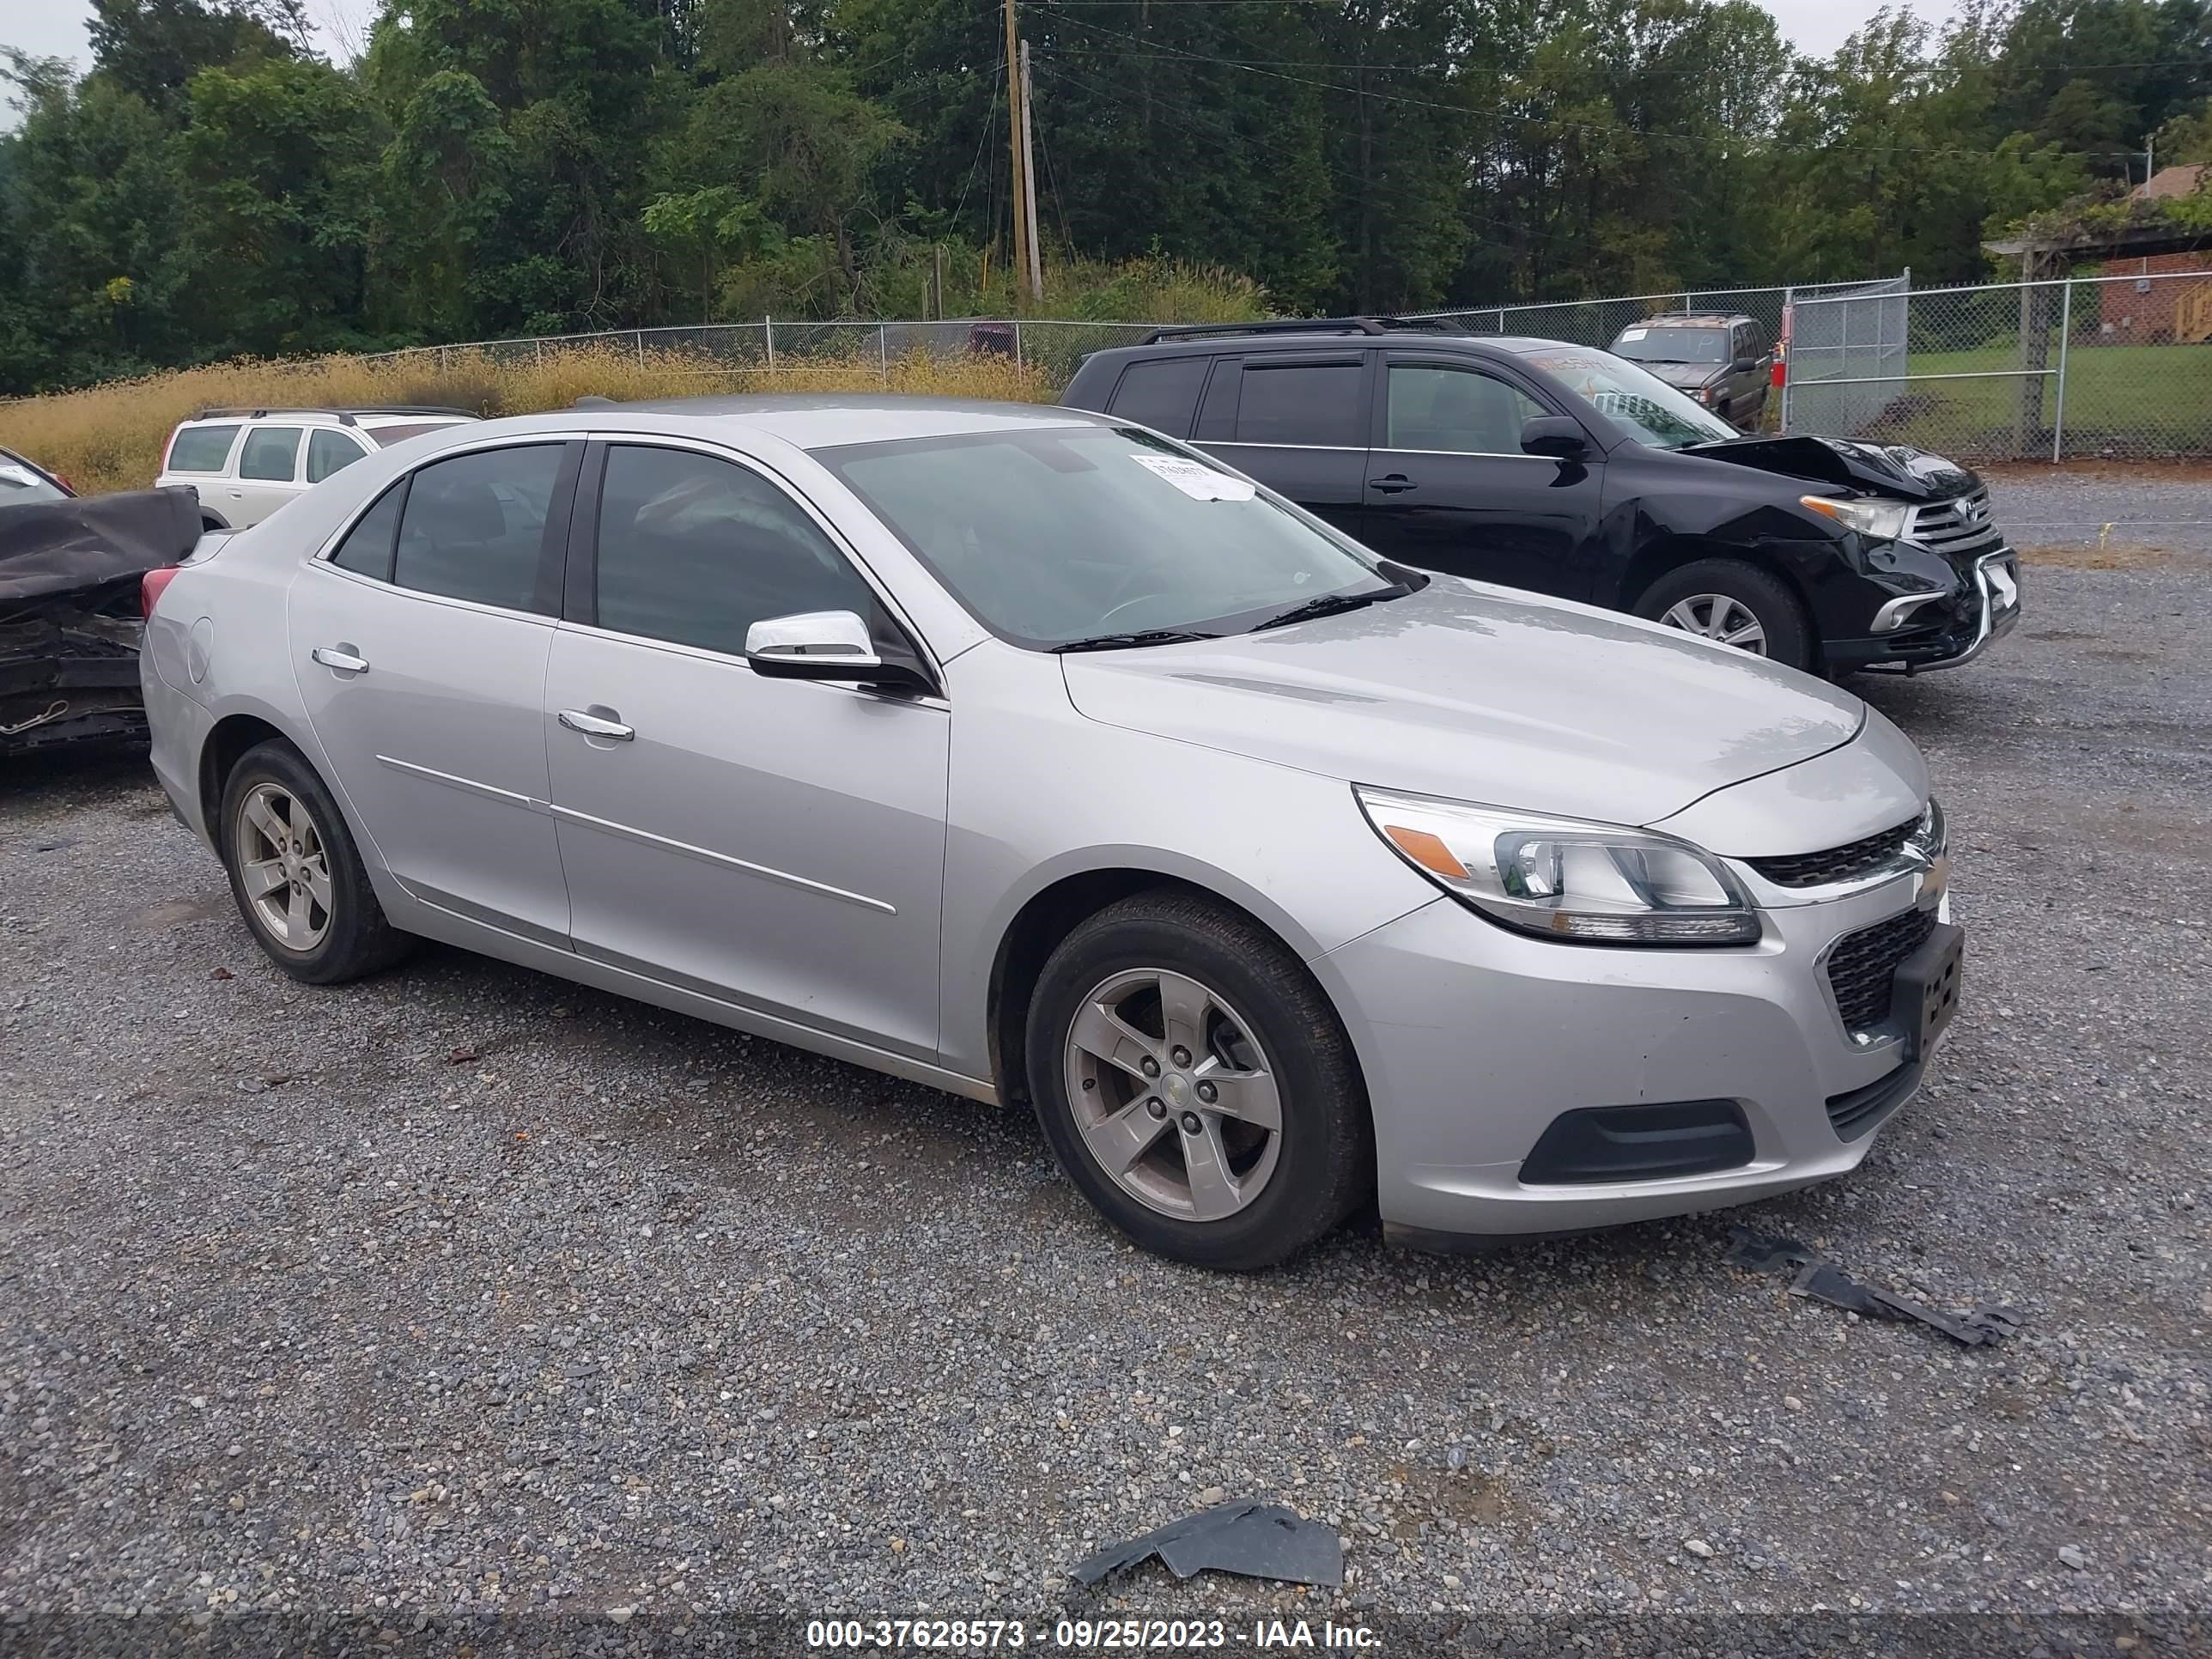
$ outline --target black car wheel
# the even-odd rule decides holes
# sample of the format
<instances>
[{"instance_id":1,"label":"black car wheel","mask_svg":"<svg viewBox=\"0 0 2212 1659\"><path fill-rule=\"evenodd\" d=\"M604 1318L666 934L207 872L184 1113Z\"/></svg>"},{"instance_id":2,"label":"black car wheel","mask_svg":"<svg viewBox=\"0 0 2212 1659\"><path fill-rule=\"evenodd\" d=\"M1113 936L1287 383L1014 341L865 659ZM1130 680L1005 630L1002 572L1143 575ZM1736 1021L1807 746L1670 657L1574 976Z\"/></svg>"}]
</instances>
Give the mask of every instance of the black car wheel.
<instances>
[{"instance_id":1,"label":"black car wheel","mask_svg":"<svg viewBox=\"0 0 2212 1659\"><path fill-rule=\"evenodd\" d=\"M1817 661L1812 634L1802 607L1787 586L1770 573L1741 561L1717 558L1698 561L1662 576L1636 601L1633 613L1810 672Z\"/></svg>"},{"instance_id":2,"label":"black car wheel","mask_svg":"<svg viewBox=\"0 0 2212 1659\"><path fill-rule=\"evenodd\" d=\"M1119 902L1079 925L1049 957L1035 988L1027 1025L1027 1075L1041 1125L1060 1166L1095 1206L1143 1249L1194 1265L1241 1272L1277 1264L1331 1230L1373 1191L1371 1133L1366 1097L1344 1031L1324 994L1293 955L1249 919L1195 895L1164 889Z\"/></svg>"},{"instance_id":3,"label":"black car wheel","mask_svg":"<svg viewBox=\"0 0 2212 1659\"><path fill-rule=\"evenodd\" d=\"M413 938L391 927L380 908L349 830L325 787L297 750L274 739L254 747L240 758L225 782L218 822L222 854L237 907L263 951L289 975L307 983L330 984L359 977L392 964L408 951Z\"/></svg>"}]
</instances>

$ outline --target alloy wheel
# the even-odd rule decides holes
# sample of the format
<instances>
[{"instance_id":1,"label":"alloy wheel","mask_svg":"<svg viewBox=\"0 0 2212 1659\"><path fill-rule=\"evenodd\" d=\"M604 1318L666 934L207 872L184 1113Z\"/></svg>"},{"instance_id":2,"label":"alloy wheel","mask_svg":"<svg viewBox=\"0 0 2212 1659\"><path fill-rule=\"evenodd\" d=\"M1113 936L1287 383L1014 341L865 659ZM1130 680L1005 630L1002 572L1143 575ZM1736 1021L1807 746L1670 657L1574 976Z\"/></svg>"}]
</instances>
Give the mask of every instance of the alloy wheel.
<instances>
[{"instance_id":1,"label":"alloy wheel","mask_svg":"<svg viewBox=\"0 0 2212 1659\"><path fill-rule=\"evenodd\" d=\"M1275 1171L1282 1133L1282 1103L1275 1071L1246 1021L1218 994L1188 974L1146 967L1118 973L1098 984L1082 1000L1065 1042L1064 1070L1074 1122L1093 1158L1119 1187L1152 1210L1182 1219L1211 1223L1235 1215L1256 1201Z\"/></svg>"},{"instance_id":2,"label":"alloy wheel","mask_svg":"<svg viewBox=\"0 0 2212 1659\"><path fill-rule=\"evenodd\" d=\"M1659 618L1664 624L1763 656L1766 654L1765 630L1757 616L1740 600L1724 594L1705 593L1687 596L1668 607Z\"/></svg>"},{"instance_id":3,"label":"alloy wheel","mask_svg":"<svg viewBox=\"0 0 2212 1659\"><path fill-rule=\"evenodd\" d=\"M279 784L257 783L240 801L233 836L240 881L247 901L259 925L272 940L289 951L303 954L315 950L329 934L332 917L332 891L327 851L322 836L301 800Z\"/></svg>"}]
</instances>

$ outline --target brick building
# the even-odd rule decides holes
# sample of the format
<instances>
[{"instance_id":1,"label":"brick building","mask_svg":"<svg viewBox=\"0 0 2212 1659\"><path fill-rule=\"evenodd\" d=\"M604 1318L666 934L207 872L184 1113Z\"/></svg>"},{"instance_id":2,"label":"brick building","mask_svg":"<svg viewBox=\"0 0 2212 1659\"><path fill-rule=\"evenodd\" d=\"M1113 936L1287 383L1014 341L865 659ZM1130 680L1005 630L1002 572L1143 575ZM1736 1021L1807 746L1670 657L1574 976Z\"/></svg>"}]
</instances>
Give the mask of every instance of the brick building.
<instances>
[{"instance_id":1,"label":"brick building","mask_svg":"<svg viewBox=\"0 0 2212 1659\"><path fill-rule=\"evenodd\" d=\"M2100 285L2101 314L2094 338L2077 339L2077 343L2141 344L2204 342L2212 338L2212 256L2197 251L2108 258L2101 271L2107 277L2136 277L2136 283L2112 282ZM2207 169L2200 165L2166 167L2130 192L2134 199L2154 201L2177 199L2196 192ZM2148 280L2152 276L2177 272L2204 273L2205 281Z\"/></svg>"}]
</instances>

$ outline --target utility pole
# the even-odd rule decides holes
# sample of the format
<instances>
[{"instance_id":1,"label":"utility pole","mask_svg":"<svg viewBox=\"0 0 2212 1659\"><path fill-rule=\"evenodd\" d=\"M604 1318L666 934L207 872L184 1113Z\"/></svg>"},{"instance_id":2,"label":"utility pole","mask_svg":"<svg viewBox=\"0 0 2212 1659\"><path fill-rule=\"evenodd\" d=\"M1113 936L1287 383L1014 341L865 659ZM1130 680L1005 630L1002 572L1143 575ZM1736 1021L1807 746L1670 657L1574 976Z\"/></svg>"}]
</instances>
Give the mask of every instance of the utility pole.
<instances>
[{"instance_id":1,"label":"utility pole","mask_svg":"<svg viewBox=\"0 0 2212 1659\"><path fill-rule=\"evenodd\" d=\"M1041 250L1036 205L1036 184L1032 121L1032 93L1029 42L1020 42L1022 206L1026 220L1027 260L1023 276L1031 301L1042 301Z\"/></svg>"},{"instance_id":2,"label":"utility pole","mask_svg":"<svg viewBox=\"0 0 2212 1659\"><path fill-rule=\"evenodd\" d=\"M1011 273L1017 296L1026 282L1029 262L1025 207L1026 178L1021 60L1016 21L1015 0L1004 0L1006 70L1008 80L1009 137L1012 170L1010 192L1012 222L1012 254Z\"/></svg>"}]
</instances>

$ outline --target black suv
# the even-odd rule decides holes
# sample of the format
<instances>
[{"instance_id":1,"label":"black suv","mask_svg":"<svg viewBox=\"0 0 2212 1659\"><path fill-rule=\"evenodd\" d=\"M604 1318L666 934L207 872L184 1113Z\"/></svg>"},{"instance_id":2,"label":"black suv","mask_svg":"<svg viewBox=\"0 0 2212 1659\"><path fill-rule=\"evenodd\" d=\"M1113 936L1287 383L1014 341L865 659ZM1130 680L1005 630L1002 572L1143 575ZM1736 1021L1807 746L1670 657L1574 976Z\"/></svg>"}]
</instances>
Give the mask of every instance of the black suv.
<instances>
[{"instance_id":1,"label":"black suv","mask_svg":"<svg viewBox=\"0 0 2212 1659\"><path fill-rule=\"evenodd\" d=\"M1632 361L1741 429L1754 429L1765 410L1775 359L1762 325L1756 319L1735 313L1686 313L1654 316L1623 329L1608 349L1613 355Z\"/></svg>"},{"instance_id":2,"label":"black suv","mask_svg":"<svg viewBox=\"0 0 2212 1659\"><path fill-rule=\"evenodd\" d=\"M1974 473L1917 449L1806 436L1747 436L1638 366L1593 348L1374 318L1159 329L1141 345L1103 350L1085 358L1061 399L1067 405L1122 416L1210 453L1392 559L1417 567L1607 606L1691 630L1814 672L1949 667L1968 661L2019 619L2018 561L1990 520L1986 490Z\"/></svg>"}]
</instances>

